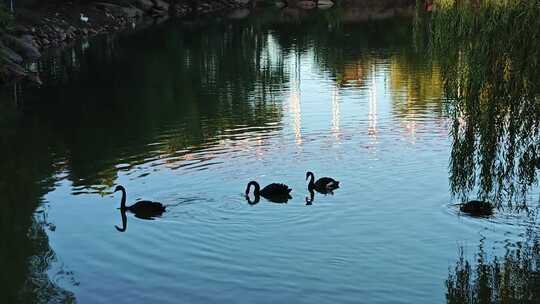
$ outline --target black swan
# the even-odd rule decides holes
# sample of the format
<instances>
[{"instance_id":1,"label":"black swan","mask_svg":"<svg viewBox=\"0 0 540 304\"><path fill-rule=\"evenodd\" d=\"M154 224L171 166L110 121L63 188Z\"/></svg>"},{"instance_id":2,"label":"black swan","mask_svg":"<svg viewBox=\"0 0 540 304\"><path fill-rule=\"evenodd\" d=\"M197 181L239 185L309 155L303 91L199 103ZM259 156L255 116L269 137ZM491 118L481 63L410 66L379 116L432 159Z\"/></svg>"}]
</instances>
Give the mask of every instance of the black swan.
<instances>
[{"instance_id":1,"label":"black swan","mask_svg":"<svg viewBox=\"0 0 540 304\"><path fill-rule=\"evenodd\" d=\"M488 216L494 213L493 212L494 207L491 203L483 201L473 200L468 202L460 204L460 211L468 214L474 216Z\"/></svg>"},{"instance_id":2,"label":"black swan","mask_svg":"<svg viewBox=\"0 0 540 304\"><path fill-rule=\"evenodd\" d=\"M278 183L273 183L266 186L262 189L260 189L260 185L255 181L250 181L247 186L245 193L246 196L249 200L249 193L251 186L255 186L254 192L255 198L255 202L253 203L250 202L250 204L256 204L258 201L258 197L261 196L269 200L274 202L281 203L287 202L287 200L292 198L290 195L291 190L287 185Z\"/></svg>"},{"instance_id":3,"label":"black swan","mask_svg":"<svg viewBox=\"0 0 540 304\"><path fill-rule=\"evenodd\" d=\"M135 214L135 216L144 219L151 219L157 216L161 216L163 212L165 212L166 206L158 202L146 201L145 200L136 202L136 203L130 206L125 206L126 200L126 192L123 186L120 185L115 188L114 192L120 191L122 192L122 196L120 210L123 211L129 211Z\"/></svg>"},{"instance_id":4,"label":"black swan","mask_svg":"<svg viewBox=\"0 0 540 304\"><path fill-rule=\"evenodd\" d=\"M332 178L328 177L324 177L320 178L316 181L313 173L308 171L306 174L306 180L310 179L308 186L308 189L312 189L316 190L316 191L324 194L328 193L332 193L332 191L339 188L339 181L337 181Z\"/></svg>"}]
</instances>

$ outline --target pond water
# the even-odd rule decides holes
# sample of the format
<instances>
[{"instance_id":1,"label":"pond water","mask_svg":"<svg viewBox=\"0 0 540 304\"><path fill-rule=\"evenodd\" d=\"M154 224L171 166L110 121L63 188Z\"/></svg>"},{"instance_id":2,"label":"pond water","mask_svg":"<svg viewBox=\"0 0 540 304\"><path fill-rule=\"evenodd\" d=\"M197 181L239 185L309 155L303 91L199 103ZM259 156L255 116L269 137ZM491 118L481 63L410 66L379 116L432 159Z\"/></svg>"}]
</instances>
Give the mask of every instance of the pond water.
<instances>
[{"instance_id":1,"label":"pond water","mask_svg":"<svg viewBox=\"0 0 540 304\"><path fill-rule=\"evenodd\" d=\"M117 37L101 37L49 58L38 66L45 84L40 88L15 88L16 99L3 102L0 188L6 196L2 207L3 268L8 270L0 289L9 302L152 303L438 303L447 301L455 265L462 258L476 260L479 248L487 257L504 256L538 235L533 213L500 209L490 218L472 218L457 212L460 175L453 127L459 119L444 91L445 72L452 63L442 62L420 42L425 32L411 14L374 21L343 21L335 11L300 16L274 12L239 20L216 19L193 22L173 21ZM128 204L144 198L168 204L168 210L160 219L144 220L127 213L124 233L114 228L121 227L120 194L111 192L118 183L127 188ZM284 182L292 188L292 199L283 205L263 199L251 206L242 195L250 179L261 183ZM332 176L342 183L333 195L315 194L311 202L304 175L309 169L317 177ZM523 197L527 203L538 201L535 190ZM480 186L464 183L463 188L474 191ZM526 280L539 273L534 266Z\"/></svg>"}]
</instances>

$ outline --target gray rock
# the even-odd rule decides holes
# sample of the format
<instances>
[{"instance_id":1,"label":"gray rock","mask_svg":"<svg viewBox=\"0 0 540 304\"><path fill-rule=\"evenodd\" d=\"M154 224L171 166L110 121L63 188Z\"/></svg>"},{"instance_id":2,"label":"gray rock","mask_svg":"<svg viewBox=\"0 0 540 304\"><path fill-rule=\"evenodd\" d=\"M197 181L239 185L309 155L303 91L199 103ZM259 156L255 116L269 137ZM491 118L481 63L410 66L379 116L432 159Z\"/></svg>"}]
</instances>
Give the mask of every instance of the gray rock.
<instances>
[{"instance_id":1,"label":"gray rock","mask_svg":"<svg viewBox=\"0 0 540 304\"><path fill-rule=\"evenodd\" d=\"M139 18L143 16L144 14L142 10L135 7L123 7L121 8L124 14L129 18Z\"/></svg>"},{"instance_id":2,"label":"gray rock","mask_svg":"<svg viewBox=\"0 0 540 304\"><path fill-rule=\"evenodd\" d=\"M23 59L21 56L9 48L0 43L0 57L6 60L16 63L22 63Z\"/></svg>"},{"instance_id":3,"label":"gray rock","mask_svg":"<svg viewBox=\"0 0 540 304\"><path fill-rule=\"evenodd\" d=\"M33 45L34 47L38 48L38 45L36 41L34 36L29 34L25 34L27 35L23 35L19 38L26 42Z\"/></svg>"},{"instance_id":4,"label":"gray rock","mask_svg":"<svg viewBox=\"0 0 540 304\"><path fill-rule=\"evenodd\" d=\"M38 85L42 85L43 83L40 78L38 73L29 73L28 75L27 73L26 79L31 82Z\"/></svg>"},{"instance_id":5,"label":"gray rock","mask_svg":"<svg viewBox=\"0 0 540 304\"><path fill-rule=\"evenodd\" d=\"M136 7L144 11L151 11L154 6L154 5L151 0L136 0L134 4Z\"/></svg>"},{"instance_id":6,"label":"gray rock","mask_svg":"<svg viewBox=\"0 0 540 304\"><path fill-rule=\"evenodd\" d=\"M158 10L163 10L168 11L169 9L169 4L166 2L162 0L154 0L154 1L156 4L155 8L160 9Z\"/></svg>"},{"instance_id":7,"label":"gray rock","mask_svg":"<svg viewBox=\"0 0 540 304\"><path fill-rule=\"evenodd\" d=\"M241 9L236 9L230 13L229 13L227 17L230 19L242 19L248 17L250 13L250 10L245 8Z\"/></svg>"},{"instance_id":8,"label":"gray rock","mask_svg":"<svg viewBox=\"0 0 540 304\"><path fill-rule=\"evenodd\" d=\"M96 8L103 9L108 9L113 8L120 7L120 4L112 3L104 1L97 1L93 3Z\"/></svg>"},{"instance_id":9,"label":"gray rock","mask_svg":"<svg viewBox=\"0 0 540 304\"><path fill-rule=\"evenodd\" d=\"M287 4L283 1L277 1L276 0L275 5L277 8L282 8L286 6Z\"/></svg>"},{"instance_id":10,"label":"gray rock","mask_svg":"<svg viewBox=\"0 0 540 304\"><path fill-rule=\"evenodd\" d=\"M16 52L20 54L23 58L31 60L35 60L40 58L41 54L38 49L34 44L33 38L31 42L10 35L6 35L4 39L7 46L14 50Z\"/></svg>"},{"instance_id":11,"label":"gray rock","mask_svg":"<svg viewBox=\"0 0 540 304\"><path fill-rule=\"evenodd\" d=\"M76 36L77 29L73 26L69 26L67 30L66 29L66 34L70 37L72 38Z\"/></svg>"},{"instance_id":12,"label":"gray rock","mask_svg":"<svg viewBox=\"0 0 540 304\"><path fill-rule=\"evenodd\" d=\"M30 33L31 31L30 29L22 25L18 24L16 25L15 25L13 29L15 33L22 34Z\"/></svg>"},{"instance_id":13,"label":"gray rock","mask_svg":"<svg viewBox=\"0 0 540 304\"><path fill-rule=\"evenodd\" d=\"M114 16L119 17L117 16L132 18L137 18L143 16L143 10L132 5L128 4L122 5L105 2L96 2L95 5L98 8L104 8L108 12L112 13ZM146 5L146 6L150 8L146 9L149 10L153 7L153 5L150 0ZM144 6L144 3L141 5Z\"/></svg>"},{"instance_id":14,"label":"gray rock","mask_svg":"<svg viewBox=\"0 0 540 304\"><path fill-rule=\"evenodd\" d=\"M234 2L241 5L246 5L250 3L252 1L250 0L233 0L233 2Z\"/></svg>"},{"instance_id":15,"label":"gray rock","mask_svg":"<svg viewBox=\"0 0 540 304\"><path fill-rule=\"evenodd\" d=\"M296 6L301 9L307 10L312 9L316 7L316 3L314 1L304 0L305 1L301 1L297 2Z\"/></svg>"},{"instance_id":16,"label":"gray rock","mask_svg":"<svg viewBox=\"0 0 540 304\"><path fill-rule=\"evenodd\" d=\"M328 9L332 7L333 7L334 4L335 3L330 0L319 0L317 4L317 7L320 9Z\"/></svg>"},{"instance_id":17,"label":"gray rock","mask_svg":"<svg viewBox=\"0 0 540 304\"><path fill-rule=\"evenodd\" d=\"M27 76L27 72L26 71L23 67L18 64L13 63L9 62L5 62L3 65L1 72L2 74L2 78L6 80L6 82L25 78Z\"/></svg>"}]
</instances>

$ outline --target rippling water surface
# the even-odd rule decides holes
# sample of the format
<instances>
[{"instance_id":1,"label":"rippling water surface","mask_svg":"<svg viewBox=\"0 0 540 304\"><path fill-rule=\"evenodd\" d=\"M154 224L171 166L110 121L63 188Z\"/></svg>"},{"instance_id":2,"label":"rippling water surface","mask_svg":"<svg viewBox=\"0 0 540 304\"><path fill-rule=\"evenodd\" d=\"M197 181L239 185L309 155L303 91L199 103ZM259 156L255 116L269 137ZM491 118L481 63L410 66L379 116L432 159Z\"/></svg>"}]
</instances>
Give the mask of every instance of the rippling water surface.
<instances>
[{"instance_id":1,"label":"rippling water surface","mask_svg":"<svg viewBox=\"0 0 540 304\"><path fill-rule=\"evenodd\" d=\"M466 256L474 256L479 243L498 252L523 238L531 220L521 214L501 213L483 220L460 215L449 189L450 129L453 122L445 101L439 64L414 44L412 17L396 17L378 21L335 23L321 15L293 20L282 14L270 14L237 21L225 20L185 23L175 21L115 38L103 38L67 51L41 64L44 86L19 91L15 114L3 120L6 144L13 147L4 152L2 168L16 170L7 200L39 205L31 225L32 241L25 242L12 267L27 292L47 301L72 299L84 303L444 303L449 272L458 259L462 247ZM129 202L147 198L170 205L163 217L145 221L128 213L126 232L118 232L113 226L122 226L119 193L111 193L117 183L126 186ZM281 205L264 199L251 206L242 195L250 179L262 183L283 182L293 188L292 199ZM309 169L317 177L332 176L342 183L334 195L316 194L311 204L305 204L309 194L304 176ZM19 246L17 241L7 241L9 246Z\"/></svg>"}]
</instances>

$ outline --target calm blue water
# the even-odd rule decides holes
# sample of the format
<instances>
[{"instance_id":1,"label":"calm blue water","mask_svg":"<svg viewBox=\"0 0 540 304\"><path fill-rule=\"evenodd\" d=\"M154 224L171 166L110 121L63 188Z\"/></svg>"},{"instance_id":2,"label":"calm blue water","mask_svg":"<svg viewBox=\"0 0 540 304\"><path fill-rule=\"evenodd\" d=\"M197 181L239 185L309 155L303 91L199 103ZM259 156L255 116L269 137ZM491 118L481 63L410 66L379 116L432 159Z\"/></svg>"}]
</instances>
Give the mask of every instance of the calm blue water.
<instances>
[{"instance_id":1,"label":"calm blue water","mask_svg":"<svg viewBox=\"0 0 540 304\"><path fill-rule=\"evenodd\" d=\"M442 303L447 291L445 283L463 248L465 256L474 258L480 243L492 256L524 238L529 222L523 215L503 212L485 220L459 215L449 188L449 163L452 141L449 132L453 121L443 100L441 72L436 60L426 60L426 53L413 47L410 18L395 18L369 23L345 23L336 31L321 18L307 18L294 30L281 18L264 16L240 21L221 21L196 24L169 23L116 38L91 41L89 48L78 47L57 58L65 67L43 66L45 85L39 89L26 89L19 116L10 121L7 128L27 139L9 139L7 143L23 145L12 157L37 168L15 181L24 190L26 181L42 182L29 202L38 202L34 242L46 245L28 258L42 258L44 265L29 270L25 278L39 277L38 283L26 283L26 291L47 302L71 300L87 303ZM146 221L127 213L127 230L121 234L113 226L121 226L120 194L111 192L118 183L126 187L129 203L144 198L170 205L163 217ZM248 181L287 183L294 191L287 204L276 204L263 199L256 205L249 205L242 194ZM306 205L308 169L317 177L332 176L342 183L334 195L316 194L311 205Z\"/></svg>"}]
</instances>

